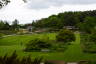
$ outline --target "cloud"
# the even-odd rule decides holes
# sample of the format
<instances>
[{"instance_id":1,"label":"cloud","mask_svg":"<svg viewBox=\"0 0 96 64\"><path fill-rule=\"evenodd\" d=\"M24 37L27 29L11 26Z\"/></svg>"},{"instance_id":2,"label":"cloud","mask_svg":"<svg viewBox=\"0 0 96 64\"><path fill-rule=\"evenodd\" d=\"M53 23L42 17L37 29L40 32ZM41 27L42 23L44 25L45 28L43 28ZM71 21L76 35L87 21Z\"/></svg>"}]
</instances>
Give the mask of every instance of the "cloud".
<instances>
[{"instance_id":1,"label":"cloud","mask_svg":"<svg viewBox=\"0 0 96 64\"><path fill-rule=\"evenodd\" d=\"M80 5L84 4L82 5L87 4L96 4L96 0L26 0L29 2L27 3L29 8L38 9L47 8L52 6L56 6L67 5Z\"/></svg>"},{"instance_id":2,"label":"cloud","mask_svg":"<svg viewBox=\"0 0 96 64\"><path fill-rule=\"evenodd\" d=\"M80 5L82 4L73 5L75 4L66 4L62 3L65 1L61 0L37 0L39 1L35 0L31 0L27 2L29 3L25 3L21 0L11 0L11 2L6 6L1 9L0 10L0 20L6 20L10 22L11 24L14 19L18 19L20 22L20 24L31 23L33 19L34 20L37 20L42 18L46 18L51 15L53 14L57 14L61 12L68 11L80 11L91 10L95 10L96 8L96 4L87 4L89 5L84 4ZM28 8L29 5L30 8ZM58 5L57 3L58 1ZM37 4L39 5L36 5Z\"/></svg>"}]
</instances>

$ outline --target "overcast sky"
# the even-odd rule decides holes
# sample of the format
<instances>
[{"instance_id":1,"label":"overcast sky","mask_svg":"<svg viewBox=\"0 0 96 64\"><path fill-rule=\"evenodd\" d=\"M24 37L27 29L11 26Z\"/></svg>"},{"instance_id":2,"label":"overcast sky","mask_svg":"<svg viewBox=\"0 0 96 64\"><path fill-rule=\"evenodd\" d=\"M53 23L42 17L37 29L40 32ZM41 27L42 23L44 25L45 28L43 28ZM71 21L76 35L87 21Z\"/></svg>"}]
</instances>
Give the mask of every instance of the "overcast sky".
<instances>
[{"instance_id":1,"label":"overcast sky","mask_svg":"<svg viewBox=\"0 0 96 64\"><path fill-rule=\"evenodd\" d=\"M7 20L11 23L14 19L18 19L20 23L24 24L25 23L31 23L33 19L34 20L37 20L43 18L45 18L53 14L57 14L61 12L68 11L80 11L91 10L95 10L96 8L96 0L27 0L27 2L25 3L21 0L11 0L11 1L7 6L3 7L0 11L0 19L3 20Z\"/></svg>"}]
</instances>

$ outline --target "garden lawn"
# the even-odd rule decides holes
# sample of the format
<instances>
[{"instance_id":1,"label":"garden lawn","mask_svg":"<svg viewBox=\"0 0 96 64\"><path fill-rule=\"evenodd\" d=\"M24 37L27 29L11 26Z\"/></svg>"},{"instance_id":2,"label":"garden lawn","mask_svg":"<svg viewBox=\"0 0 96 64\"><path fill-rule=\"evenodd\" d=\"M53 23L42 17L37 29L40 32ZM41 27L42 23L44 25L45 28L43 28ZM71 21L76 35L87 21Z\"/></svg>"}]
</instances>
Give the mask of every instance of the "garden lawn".
<instances>
[{"instance_id":1,"label":"garden lawn","mask_svg":"<svg viewBox=\"0 0 96 64\"><path fill-rule=\"evenodd\" d=\"M21 58L24 56L29 56L29 55L33 58L40 57L44 57L44 59L55 60L60 60L69 61L73 61L88 60L96 60L96 54L87 53L83 53L82 50L82 48L80 46L80 34L78 33L76 33L76 41L71 43L71 45L69 45L67 49L66 48L65 52L47 52L49 53L45 52L47 53L41 52L25 52L23 51L25 47L26 43L29 43L27 42L34 38L38 38L36 37L40 38L49 37L50 40L55 40L56 38L56 33L45 33L43 34L37 34L27 35L23 35L11 36L4 38L0 39L0 56L4 56L7 52L9 56L11 54L12 54L13 51L16 50L18 55L19 55L20 59Z\"/></svg>"}]
</instances>

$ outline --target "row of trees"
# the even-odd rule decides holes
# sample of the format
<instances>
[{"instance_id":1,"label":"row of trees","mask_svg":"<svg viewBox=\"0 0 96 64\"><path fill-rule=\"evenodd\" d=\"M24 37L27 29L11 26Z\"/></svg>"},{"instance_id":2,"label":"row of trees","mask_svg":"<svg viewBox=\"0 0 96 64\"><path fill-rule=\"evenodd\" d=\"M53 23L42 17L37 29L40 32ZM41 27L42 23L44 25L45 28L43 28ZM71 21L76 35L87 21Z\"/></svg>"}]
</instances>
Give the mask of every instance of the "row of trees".
<instances>
[{"instance_id":1,"label":"row of trees","mask_svg":"<svg viewBox=\"0 0 96 64\"><path fill-rule=\"evenodd\" d=\"M60 29L64 27L65 26L74 26L79 28L83 31L84 30L85 31L86 29L86 32L89 32L90 29L88 28L93 28L95 26L96 22L96 10L92 10L94 11L86 11L80 12L82 11L74 12L68 12L60 13L57 15L53 15L47 18L44 18L40 20L34 21L36 22L33 21L32 25L36 27L37 28L53 28Z\"/></svg>"},{"instance_id":2,"label":"row of trees","mask_svg":"<svg viewBox=\"0 0 96 64\"><path fill-rule=\"evenodd\" d=\"M0 20L0 34L1 36L4 35L14 34L17 33L18 29L19 31L20 24L19 26L19 21L15 19L12 23L11 25L6 21L4 21Z\"/></svg>"},{"instance_id":3,"label":"row of trees","mask_svg":"<svg viewBox=\"0 0 96 64\"><path fill-rule=\"evenodd\" d=\"M96 17L86 17L84 20L84 22L80 22L78 25L78 26L80 29L82 31L90 34L96 31Z\"/></svg>"},{"instance_id":4,"label":"row of trees","mask_svg":"<svg viewBox=\"0 0 96 64\"><path fill-rule=\"evenodd\" d=\"M96 10L92 10L94 11L86 11L80 12L82 11L75 12L71 12L59 13L58 15L54 15L47 17L49 18L44 18L40 20L34 21L32 22L32 26L34 26L36 28L48 28L55 29L53 28L57 29L61 29L65 26L74 26L78 28L80 28L80 30L85 32L90 33L95 29L96 21ZM19 21L18 20L14 20L12 24L13 25L9 25L9 23L5 21L6 22L0 21L0 30L7 30L11 29L16 30L20 27L22 28L26 28L27 26L27 24L23 25L23 26L19 24Z\"/></svg>"},{"instance_id":5,"label":"row of trees","mask_svg":"<svg viewBox=\"0 0 96 64\"><path fill-rule=\"evenodd\" d=\"M6 21L2 21L1 19L0 24L0 30L15 30L19 28L19 21L15 19L12 23L12 25L11 25Z\"/></svg>"}]
</instances>

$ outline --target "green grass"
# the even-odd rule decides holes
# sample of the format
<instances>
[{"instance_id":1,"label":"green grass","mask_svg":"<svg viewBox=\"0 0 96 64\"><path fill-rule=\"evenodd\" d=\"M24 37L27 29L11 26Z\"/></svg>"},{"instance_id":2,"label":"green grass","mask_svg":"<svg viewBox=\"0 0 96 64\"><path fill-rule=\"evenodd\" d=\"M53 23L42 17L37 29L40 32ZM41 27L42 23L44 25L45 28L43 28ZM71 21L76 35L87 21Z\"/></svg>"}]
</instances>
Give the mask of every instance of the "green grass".
<instances>
[{"instance_id":1,"label":"green grass","mask_svg":"<svg viewBox=\"0 0 96 64\"><path fill-rule=\"evenodd\" d=\"M55 39L56 33L46 33L48 34L44 33L46 34L39 34L27 35L23 35L19 36L21 35L16 36L12 36L1 39L0 40L0 56L4 56L7 52L9 56L15 49L17 52L17 53L21 59L24 55L25 56L31 55L32 58L38 57L42 57L42 55L45 59L56 60L60 60L69 61L73 61L88 60L96 60L96 54L84 53L82 52L82 48L80 46L80 34L76 34L76 41L74 42L72 42L72 44L68 46L67 50L64 52L50 52L46 53L42 52L25 52L23 51L25 47L25 44L29 41L34 38L38 38L37 37L39 38L46 37L46 36L50 38L48 39L55 40L56 38ZM22 42L23 45L21 45Z\"/></svg>"},{"instance_id":2,"label":"green grass","mask_svg":"<svg viewBox=\"0 0 96 64\"><path fill-rule=\"evenodd\" d=\"M21 43L25 45L27 43L31 40L35 38L39 38L48 37L50 38L48 39L55 40L55 37L56 33L51 33L53 34L48 33L46 34L45 32L44 34L40 34L26 35L22 35L12 36L8 36L10 37L0 39L0 45L5 45L3 46L8 45L6 46L10 45L8 46L13 45L20 45Z\"/></svg>"}]
</instances>

